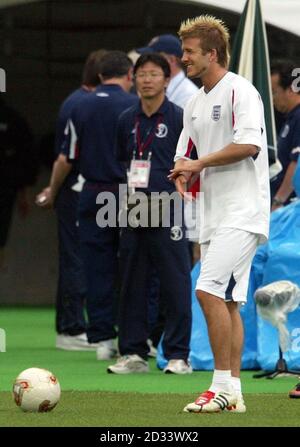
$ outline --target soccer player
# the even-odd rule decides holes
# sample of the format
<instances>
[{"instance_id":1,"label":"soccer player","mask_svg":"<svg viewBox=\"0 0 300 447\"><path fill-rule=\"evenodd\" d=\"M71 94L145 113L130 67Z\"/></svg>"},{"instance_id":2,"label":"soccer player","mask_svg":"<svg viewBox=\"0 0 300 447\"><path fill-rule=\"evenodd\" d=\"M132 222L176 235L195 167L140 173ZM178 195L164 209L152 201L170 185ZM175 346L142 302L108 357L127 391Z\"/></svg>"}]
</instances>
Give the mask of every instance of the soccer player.
<instances>
[{"instance_id":1,"label":"soccer player","mask_svg":"<svg viewBox=\"0 0 300 447\"><path fill-rule=\"evenodd\" d=\"M200 16L182 23L179 32L183 48L183 61L187 68L189 78L200 77L203 85L196 96L189 102L184 112L184 128L177 146L176 163L170 177L175 179L177 189L183 196L186 184L193 173L201 173L201 206L200 221L201 273L196 286L196 294L207 321L209 336L214 358L214 370L211 387L183 409L187 412L218 412L225 409L238 412L247 411L242 396L240 377L240 367L243 342L243 328L238 306L246 301L250 267L257 245L267 240L268 236L270 203L267 146L262 99L254 86L245 79L228 71L229 34L223 22L211 16ZM188 150L194 143L198 153L198 160L188 160Z\"/></svg>"}]
</instances>

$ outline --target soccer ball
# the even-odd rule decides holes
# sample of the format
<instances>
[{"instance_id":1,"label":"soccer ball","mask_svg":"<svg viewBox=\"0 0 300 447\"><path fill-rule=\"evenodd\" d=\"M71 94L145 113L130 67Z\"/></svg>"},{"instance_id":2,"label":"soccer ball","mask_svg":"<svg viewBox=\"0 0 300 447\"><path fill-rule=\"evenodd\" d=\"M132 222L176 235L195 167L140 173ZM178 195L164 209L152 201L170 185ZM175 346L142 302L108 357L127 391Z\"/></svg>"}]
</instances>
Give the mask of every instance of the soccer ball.
<instances>
[{"instance_id":1,"label":"soccer ball","mask_svg":"<svg viewBox=\"0 0 300 447\"><path fill-rule=\"evenodd\" d=\"M52 410L57 404L60 398L61 391L59 383L57 379L50 371L39 368L29 368L20 373L13 383L13 395L15 402L23 411L34 412L47 412Z\"/></svg>"}]
</instances>

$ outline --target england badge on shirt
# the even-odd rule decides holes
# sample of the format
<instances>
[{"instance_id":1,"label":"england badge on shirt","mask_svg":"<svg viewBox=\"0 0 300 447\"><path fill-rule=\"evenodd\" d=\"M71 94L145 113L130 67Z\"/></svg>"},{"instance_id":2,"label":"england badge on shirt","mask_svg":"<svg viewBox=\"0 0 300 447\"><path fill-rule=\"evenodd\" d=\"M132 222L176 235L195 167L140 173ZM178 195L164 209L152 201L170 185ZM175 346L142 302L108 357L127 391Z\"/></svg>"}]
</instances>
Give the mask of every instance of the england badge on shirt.
<instances>
[{"instance_id":1,"label":"england badge on shirt","mask_svg":"<svg viewBox=\"0 0 300 447\"><path fill-rule=\"evenodd\" d=\"M212 113L211 117L214 121L218 121L220 119L221 113L221 105L214 105L212 111Z\"/></svg>"}]
</instances>

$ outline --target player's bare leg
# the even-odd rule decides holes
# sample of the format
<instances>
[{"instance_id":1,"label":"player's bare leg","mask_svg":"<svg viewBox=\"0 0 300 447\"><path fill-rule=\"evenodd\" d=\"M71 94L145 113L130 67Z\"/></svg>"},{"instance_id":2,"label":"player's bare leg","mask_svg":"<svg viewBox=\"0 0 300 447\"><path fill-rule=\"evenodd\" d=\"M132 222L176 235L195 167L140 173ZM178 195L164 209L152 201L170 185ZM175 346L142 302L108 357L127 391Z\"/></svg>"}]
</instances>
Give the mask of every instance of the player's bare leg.
<instances>
[{"instance_id":1,"label":"player's bare leg","mask_svg":"<svg viewBox=\"0 0 300 447\"><path fill-rule=\"evenodd\" d=\"M244 338L244 332L243 325L239 310L238 303L234 302L225 303L229 312L231 320L232 334L230 365L231 373L232 377L240 377L241 358L243 346Z\"/></svg>"},{"instance_id":2,"label":"player's bare leg","mask_svg":"<svg viewBox=\"0 0 300 447\"><path fill-rule=\"evenodd\" d=\"M231 361L230 359L232 381L231 382L233 388L237 395L238 399L237 404L229 407L228 410L232 412L239 413L244 413L246 409L242 394L240 377L241 361L244 339L244 330L242 321L239 310L239 304L233 301L226 304L231 317L232 327Z\"/></svg>"},{"instance_id":3,"label":"player's bare leg","mask_svg":"<svg viewBox=\"0 0 300 447\"><path fill-rule=\"evenodd\" d=\"M230 361L231 363L231 350L232 328L231 318L226 304L223 299L220 298L206 292L198 290L196 294L204 314L207 323L210 342L214 357L214 365L216 370L230 370L231 368Z\"/></svg>"},{"instance_id":4,"label":"player's bare leg","mask_svg":"<svg viewBox=\"0 0 300 447\"><path fill-rule=\"evenodd\" d=\"M233 389L231 382L231 357L232 335L232 326L231 315L226 304L223 299L203 291L197 290L197 297L199 301L206 319L210 342L214 357L215 366L212 383L208 391L203 393L192 403L187 405L184 409L185 412L194 412L198 413L205 412L218 412L232 406L236 405L237 401L237 396Z\"/></svg>"}]
</instances>

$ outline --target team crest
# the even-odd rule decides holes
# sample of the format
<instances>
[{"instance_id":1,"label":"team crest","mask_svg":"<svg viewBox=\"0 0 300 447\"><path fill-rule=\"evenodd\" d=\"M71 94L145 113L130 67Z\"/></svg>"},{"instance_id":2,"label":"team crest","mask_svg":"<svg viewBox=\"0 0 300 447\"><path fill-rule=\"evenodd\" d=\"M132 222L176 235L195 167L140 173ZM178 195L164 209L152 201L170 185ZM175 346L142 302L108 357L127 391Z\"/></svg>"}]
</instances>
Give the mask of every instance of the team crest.
<instances>
[{"instance_id":1,"label":"team crest","mask_svg":"<svg viewBox=\"0 0 300 447\"><path fill-rule=\"evenodd\" d=\"M170 230L170 237L173 241L177 241L181 240L183 236L183 232L181 228L178 226L172 226Z\"/></svg>"},{"instance_id":2,"label":"team crest","mask_svg":"<svg viewBox=\"0 0 300 447\"><path fill-rule=\"evenodd\" d=\"M167 136L168 132L168 128L164 123L160 123L157 127L157 129L155 135L159 138L165 138Z\"/></svg>"},{"instance_id":3,"label":"team crest","mask_svg":"<svg viewBox=\"0 0 300 447\"><path fill-rule=\"evenodd\" d=\"M214 105L213 108L211 117L214 121L218 121L220 119L221 113L221 105Z\"/></svg>"}]
</instances>

